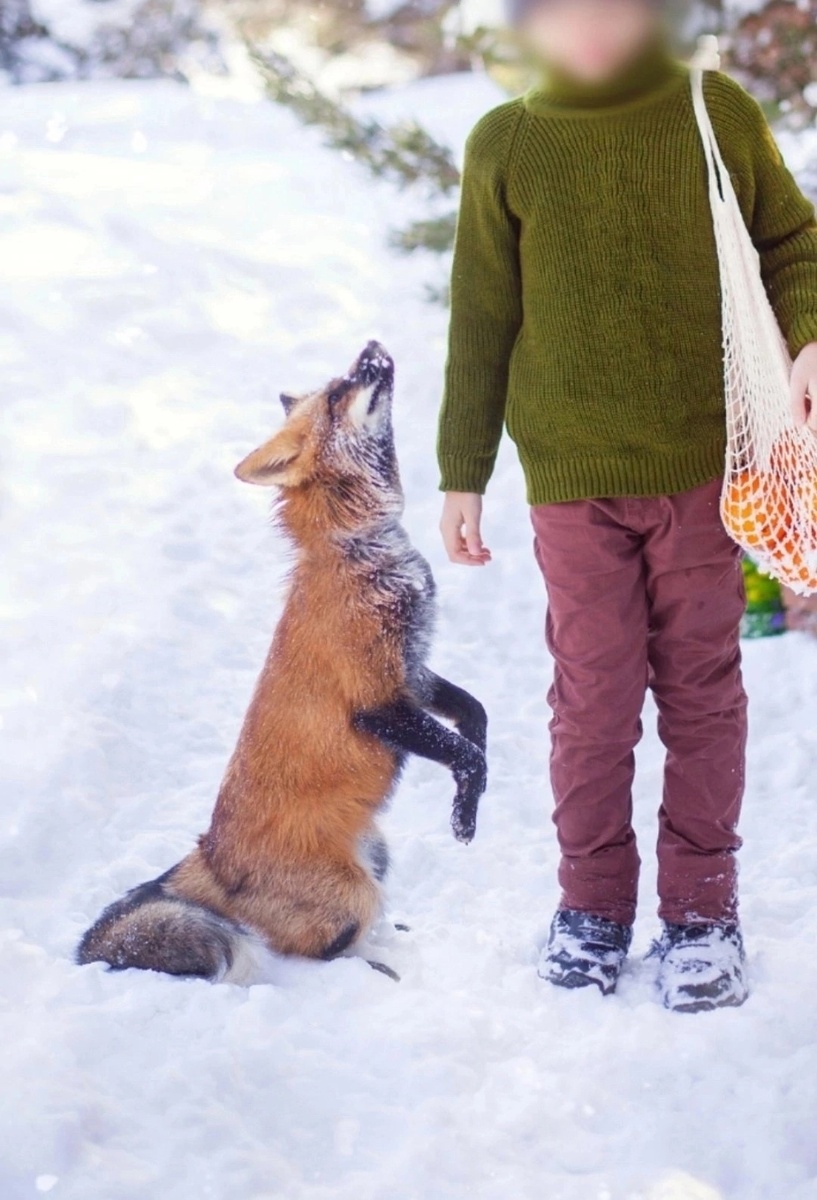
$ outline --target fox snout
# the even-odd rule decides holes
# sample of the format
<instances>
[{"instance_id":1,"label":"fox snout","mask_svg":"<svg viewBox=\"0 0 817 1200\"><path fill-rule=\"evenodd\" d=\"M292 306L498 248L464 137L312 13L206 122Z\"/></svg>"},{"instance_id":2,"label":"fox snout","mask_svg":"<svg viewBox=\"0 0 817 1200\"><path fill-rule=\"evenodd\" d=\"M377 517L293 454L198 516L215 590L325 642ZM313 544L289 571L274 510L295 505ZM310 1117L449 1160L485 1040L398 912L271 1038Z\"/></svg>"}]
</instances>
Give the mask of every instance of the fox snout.
<instances>
[{"instance_id":1,"label":"fox snout","mask_svg":"<svg viewBox=\"0 0 817 1200\"><path fill-rule=\"evenodd\" d=\"M375 340L371 340L367 345L359 357L350 375L350 381L369 387L380 382L391 383L394 377L394 361L383 346Z\"/></svg>"}]
</instances>

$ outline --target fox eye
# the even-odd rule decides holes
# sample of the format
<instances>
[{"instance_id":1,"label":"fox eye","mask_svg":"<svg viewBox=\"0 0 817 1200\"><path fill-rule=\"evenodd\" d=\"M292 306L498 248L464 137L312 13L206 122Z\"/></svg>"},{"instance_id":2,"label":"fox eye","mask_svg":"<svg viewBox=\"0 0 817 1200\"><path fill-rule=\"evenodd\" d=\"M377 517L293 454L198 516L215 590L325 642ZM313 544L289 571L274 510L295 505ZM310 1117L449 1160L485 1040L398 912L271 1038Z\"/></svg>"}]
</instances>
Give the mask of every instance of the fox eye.
<instances>
[{"instance_id":1,"label":"fox eye","mask_svg":"<svg viewBox=\"0 0 817 1200\"><path fill-rule=\"evenodd\" d=\"M338 404L345 394L346 389L342 387L337 387L328 393L328 402L331 408Z\"/></svg>"}]
</instances>

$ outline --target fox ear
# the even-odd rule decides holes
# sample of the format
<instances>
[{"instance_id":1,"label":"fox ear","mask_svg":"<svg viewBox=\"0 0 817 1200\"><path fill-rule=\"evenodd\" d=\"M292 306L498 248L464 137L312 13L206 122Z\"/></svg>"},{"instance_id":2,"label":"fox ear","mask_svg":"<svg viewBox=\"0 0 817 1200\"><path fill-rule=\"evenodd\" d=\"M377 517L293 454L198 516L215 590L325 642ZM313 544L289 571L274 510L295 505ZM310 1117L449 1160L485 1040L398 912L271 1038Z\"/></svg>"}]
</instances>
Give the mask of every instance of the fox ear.
<instances>
[{"instance_id":1,"label":"fox ear","mask_svg":"<svg viewBox=\"0 0 817 1200\"><path fill-rule=\"evenodd\" d=\"M285 428L281 432L243 459L235 469L235 475L242 481L262 486L293 486L301 481L303 473L298 465L303 447L303 439Z\"/></svg>"},{"instance_id":2,"label":"fox ear","mask_svg":"<svg viewBox=\"0 0 817 1200\"><path fill-rule=\"evenodd\" d=\"M280 401L283 407L286 416L288 416L297 402L298 398L285 393L280 393Z\"/></svg>"}]
</instances>

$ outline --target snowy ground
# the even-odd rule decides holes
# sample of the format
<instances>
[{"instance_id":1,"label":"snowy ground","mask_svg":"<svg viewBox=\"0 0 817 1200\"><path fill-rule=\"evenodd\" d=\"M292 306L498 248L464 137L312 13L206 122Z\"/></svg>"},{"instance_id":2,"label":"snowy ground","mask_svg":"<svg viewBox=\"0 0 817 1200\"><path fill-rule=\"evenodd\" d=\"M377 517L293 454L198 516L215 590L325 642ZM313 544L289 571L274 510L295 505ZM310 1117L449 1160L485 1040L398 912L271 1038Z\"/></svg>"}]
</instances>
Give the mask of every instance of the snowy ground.
<instances>
[{"instance_id":1,"label":"snowy ground","mask_svg":"<svg viewBox=\"0 0 817 1200\"><path fill-rule=\"evenodd\" d=\"M746 647L753 720L742 890L754 995L745 1009L692 1018L668 1015L654 1002L650 968L639 960L656 928L650 853L662 762L652 730L642 746L636 806L647 863L635 955L617 998L559 993L536 980L535 957L556 897L545 769L547 660L539 644L543 613L518 471L507 449L487 503L487 532L496 563L482 573L447 566L438 548L433 444L446 315L421 299L428 264L389 258L383 240L404 202L362 178L272 107L201 98L172 85L87 85L4 91L0 131L0 283L2 590L2 1029L0 1198L81 1200L816 1200L817 1045L815 1039L817 904L817 644L797 635ZM449 836L450 779L432 764L412 764L386 822L394 853L389 918L410 923L411 934L382 933L380 952L404 977L398 986L357 960L281 964L275 985L241 989L73 966L76 938L106 902L178 860L204 826L275 619L284 554L265 520L266 498L232 479L232 465L278 423L277 390L315 384L344 367L368 337L381 336L399 361L397 420L410 532L436 568L443 602L435 665L484 699L492 716L491 782L476 843L465 849ZM412 99L457 138L491 97L474 84L444 82L415 90Z\"/></svg>"}]
</instances>

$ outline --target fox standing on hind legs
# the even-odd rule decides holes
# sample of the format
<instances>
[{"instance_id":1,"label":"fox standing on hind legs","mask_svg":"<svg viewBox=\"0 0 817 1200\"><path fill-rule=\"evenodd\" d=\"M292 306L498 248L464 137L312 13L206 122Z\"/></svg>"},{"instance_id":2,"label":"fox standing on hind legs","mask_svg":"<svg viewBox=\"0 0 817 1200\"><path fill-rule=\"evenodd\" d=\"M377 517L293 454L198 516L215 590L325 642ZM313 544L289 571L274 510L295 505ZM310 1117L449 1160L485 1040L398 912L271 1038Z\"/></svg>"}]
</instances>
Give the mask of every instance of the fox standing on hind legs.
<instances>
[{"instance_id":1,"label":"fox standing on hind legs","mask_svg":"<svg viewBox=\"0 0 817 1200\"><path fill-rule=\"evenodd\" d=\"M158 879L137 887L106 909L81 940L77 960L217 979L246 977L257 937L274 952L329 959L365 935L378 914L388 854L374 820L393 790L406 755L417 754L448 766L457 782L452 821L456 838L468 842L474 835L478 802L486 785L485 709L468 693L432 673L426 665L434 608L434 585L429 566L411 545L399 521L403 505L391 423L394 366L383 347L372 341L346 375L304 398L281 397L287 418L283 428L235 469L240 480L280 488L278 521L299 551L286 604L217 799L210 827L191 854ZM440 723L432 714L452 720L456 731Z\"/></svg>"}]
</instances>

